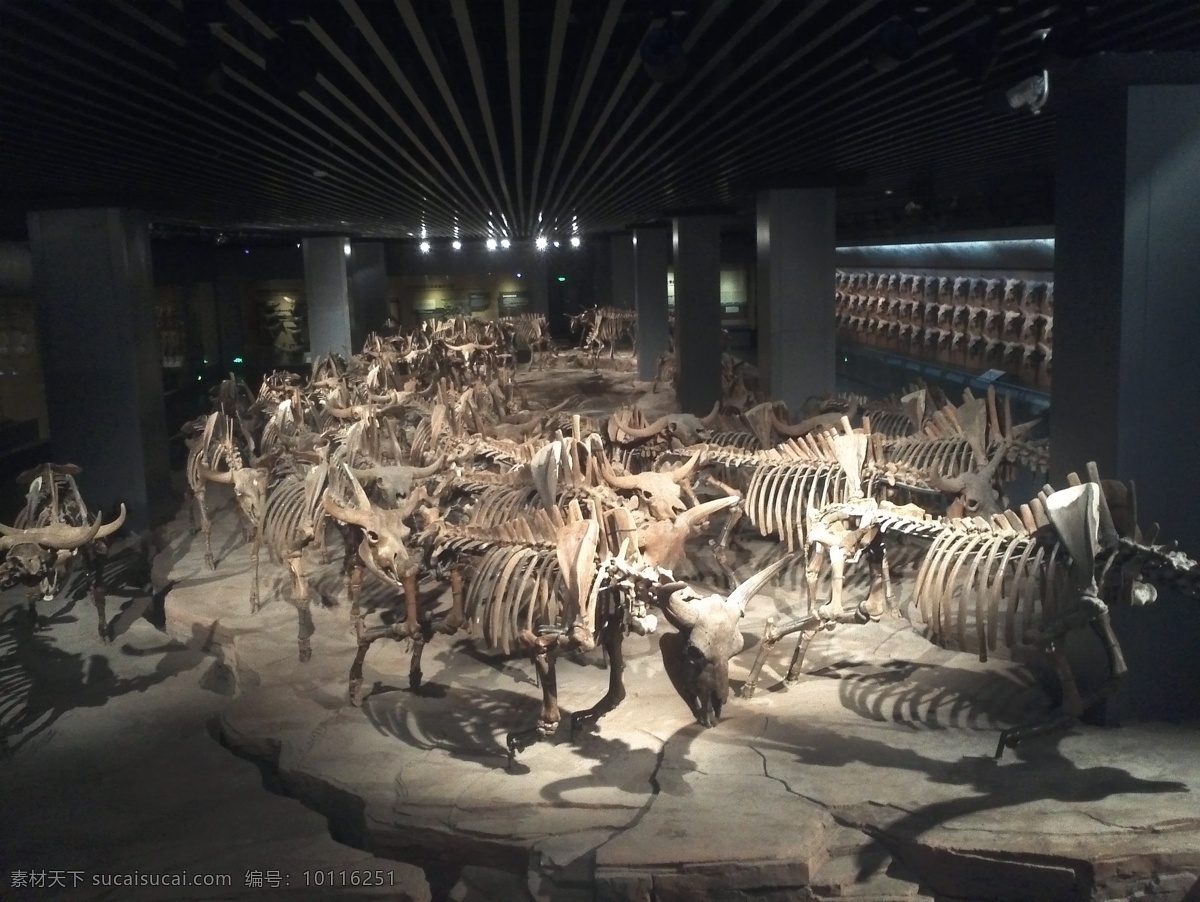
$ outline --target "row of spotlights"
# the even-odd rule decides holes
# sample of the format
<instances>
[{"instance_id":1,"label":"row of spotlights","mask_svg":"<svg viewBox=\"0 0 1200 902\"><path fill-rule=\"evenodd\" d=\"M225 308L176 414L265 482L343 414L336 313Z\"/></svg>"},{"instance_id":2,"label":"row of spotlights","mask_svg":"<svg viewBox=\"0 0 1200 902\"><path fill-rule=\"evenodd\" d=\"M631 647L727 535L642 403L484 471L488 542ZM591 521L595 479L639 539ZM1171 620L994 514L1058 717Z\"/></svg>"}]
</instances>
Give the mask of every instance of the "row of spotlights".
<instances>
[{"instance_id":1,"label":"row of spotlights","mask_svg":"<svg viewBox=\"0 0 1200 902\"><path fill-rule=\"evenodd\" d=\"M506 238L501 239L490 238L486 239L486 246L489 251L494 251L500 248L509 249L512 243L510 239ZM540 251L547 250L551 243L550 239L544 236L539 236L535 241L536 248ZM422 240L419 245L421 253L429 253L433 247L428 240ZM576 248L581 247L581 238L577 236L572 236L569 241L571 247ZM461 250L463 245L460 240L456 239L451 242L451 247L455 250ZM560 241L553 241L553 247L561 247Z\"/></svg>"}]
</instances>

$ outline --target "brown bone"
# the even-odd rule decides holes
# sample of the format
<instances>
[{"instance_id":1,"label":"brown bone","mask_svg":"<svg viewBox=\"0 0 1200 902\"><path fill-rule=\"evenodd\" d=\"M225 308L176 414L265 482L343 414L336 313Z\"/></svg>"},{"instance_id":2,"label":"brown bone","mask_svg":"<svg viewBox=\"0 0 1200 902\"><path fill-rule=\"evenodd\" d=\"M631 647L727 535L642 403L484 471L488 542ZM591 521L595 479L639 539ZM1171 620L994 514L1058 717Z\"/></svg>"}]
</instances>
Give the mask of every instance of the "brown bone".
<instances>
[{"instance_id":1,"label":"brown bone","mask_svg":"<svg viewBox=\"0 0 1200 902\"><path fill-rule=\"evenodd\" d=\"M61 523L27 529L19 529L0 523L0 550L6 550L21 544L35 544L58 550L74 550L97 539L107 538L121 528L126 518L126 505L121 504L118 516L110 524L102 524L100 514L90 526L73 526Z\"/></svg>"}]
</instances>

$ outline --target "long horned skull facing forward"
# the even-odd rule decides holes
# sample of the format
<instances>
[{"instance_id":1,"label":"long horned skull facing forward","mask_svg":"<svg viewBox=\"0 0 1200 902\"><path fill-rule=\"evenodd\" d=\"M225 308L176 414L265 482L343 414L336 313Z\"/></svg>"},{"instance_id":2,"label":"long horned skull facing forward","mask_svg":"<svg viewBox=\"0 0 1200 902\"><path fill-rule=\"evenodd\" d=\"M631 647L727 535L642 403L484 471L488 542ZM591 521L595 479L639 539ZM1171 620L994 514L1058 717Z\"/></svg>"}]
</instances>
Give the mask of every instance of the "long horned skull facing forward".
<instances>
[{"instance_id":1,"label":"long horned skull facing forward","mask_svg":"<svg viewBox=\"0 0 1200 902\"><path fill-rule=\"evenodd\" d=\"M43 600L50 601L57 592L58 582L68 563L77 550L90 543L108 537L121 528L126 518L126 509L122 503L117 519L104 525L99 514L91 525L72 525L57 523L25 529L19 529L0 523L0 552L9 552L6 562L19 580L41 580Z\"/></svg>"},{"instance_id":2,"label":"long horned skull facing forward","mask_svg":"<svg viewBox=\"0 0 1200 902\"><path fill-rule=\"evenodd\" d=\"M745 613L748 603L778 572L791 563L795 555L789 555L761 570L742 583L727 598L717 594L701 596L688 586L677 582L658 586L659 604L666 618L680 632L663 634L659 640L665 668L672 683L700 724L709 727L715 726L729 697L729 661L743 650L743 638L738 626Z\"/></svg>"},{"instance_id":3,"label":"long horned skull facing forward","mask_svg":"<svg viewBox=\"0 0 1200 902\"><path fill-rule=\"evenodd\" d=\"M385 583L398 586L403 585L405 576L416 566L405 543L412 530L405 522L428 497L424 486L417 486L398 508L383 508L374 506L349 467L343 467L356 500L353 507L345 506L335 501L328 492L323 498L325 512L339 521L360 527L363 531L363 539L359 547L360 558L365 567Z\"/></svg>"},{"instance_id":4,"label":"long horned skull facing forward","mask_svg":"<svg viewBox=\"0 0 1200 902\"><path fill-rule=\"evenodd\" d=\"M616 473L603 454L597 456L598 469L603 479L613 488L619 491L632 492L646 507L652 517L662 520L671 520L689 506L683 498L691 491L686 481L693 473L707 450L707 446L701 445L686 462L665 473L652 471L634 475Z\"/></svg>"}]
</instances>

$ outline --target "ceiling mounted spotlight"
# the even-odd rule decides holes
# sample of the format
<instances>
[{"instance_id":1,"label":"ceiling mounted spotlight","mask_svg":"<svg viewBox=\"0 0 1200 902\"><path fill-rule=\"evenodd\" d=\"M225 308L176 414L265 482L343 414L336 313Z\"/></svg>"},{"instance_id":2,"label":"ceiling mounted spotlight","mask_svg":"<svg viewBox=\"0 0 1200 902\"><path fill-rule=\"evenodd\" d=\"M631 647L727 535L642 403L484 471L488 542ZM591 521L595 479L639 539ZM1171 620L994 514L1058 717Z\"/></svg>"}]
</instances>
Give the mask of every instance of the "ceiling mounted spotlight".
<instances>
[{"instance_id":1,"label":"ceiling mounted spotlight","mask_svg":"<svg viewBox=\"0 0 1200 902\"><path fill-rule=\"evenodd\" d=\"M505 238L500 240L500 246L505 249L511 248L511 241L507 238Z\"/></svg>"},{"instance_id":2,"label":"ceiling mounted spotlight","mask_svg":"<svg viewBox=\"0 0 1200 902\"><path fill-rule=\"evenodd\" d=\"M535 240L535 245L538 251L542 251L547 250L549 242L545 236L538 236Z\"/></svg>"},{"instance_id":3,"label":"ceiling mounted spotlight","mask_svg":"<svg viewBox=\"0 0 1200 902\"><path fill-rule=\"evenodd\" d=\"M462 242L458 239L454 239L451 244L452 248L456 251L461 250L462 246Z\"/></svg>"},{"instance_id":4,"label":"ceiling mounted spotlight","mask_svg":"<svg viewBox=\"0 0 1200 902\"><path fill-rule=\"evenodd\" d=\"M570 237L570 243L572 247L577 248L581 246L581 239L578 235Z\"/></svg>"},{"instance_id":5,"label":"ceiling mounted spotlight","mask_svg":"<svg viewBox=\"0 0 1200 902\"><path fill-rule=\"evenodd\" d=\"M489 251L493 251L497 249L498 243L495 238L488 238L486 241L486 246Z\"/></svg>"},{"instance_id":6,"label":"ceiling mounted spotlight","mask_svg":"<svg viewBox=\"0 0 1200 902\"><path fill-rule=\"evenodd\" d=\"M419 245L419 248L422 253L429 253L431 249L431 243L427 240L422 240Z\"/></svg>"},{"instance_id":7,"label":"ceiling mounted spotlight","mask_svg":"<svg viewBox=\"0 0 1200 902\"><path fill-rule=\"evenodd\" d=\"M1049 83L1050 77L1048 70L1044 70L1041 74L1031 76L1018 83L1006 91L1006 97L1009 107L1016 111L1022 108L1028 108L1031 114L1038 115L1048 100L1050 87Z\"/></svg>"}]
</instances>

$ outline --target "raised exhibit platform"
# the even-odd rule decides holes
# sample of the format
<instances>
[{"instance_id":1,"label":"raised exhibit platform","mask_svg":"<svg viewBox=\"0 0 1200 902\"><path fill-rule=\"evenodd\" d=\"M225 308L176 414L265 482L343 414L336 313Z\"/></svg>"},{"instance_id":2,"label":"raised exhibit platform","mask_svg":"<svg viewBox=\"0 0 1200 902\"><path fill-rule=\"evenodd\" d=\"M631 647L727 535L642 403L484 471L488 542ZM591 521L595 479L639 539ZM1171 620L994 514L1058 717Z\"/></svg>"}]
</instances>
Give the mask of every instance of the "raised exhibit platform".
<instances>
[{"instance_id":1,"label":"raised exhibit platform","mask_svg":"<svg viewBox=\"0 0 1200 902\"><path fill-rule=\"evenodd\" d=\"M263 611L249 614L249 556L228 505L215 516L216 572L204 569L200 537L183 530L156 560L156 580L172 586L165 599L167 632L182 642L202 642L216 655L206 679L236 695L218 718L221 742L276 773L284 790L329 819L333 836L374 855L422 865L435 892L457 899L871 899L1051 900L1200 898L1200 758L1197 725L1140 724L1119 729L1086 727L1027 741L999 762L992 757L999 728L1044 716L1049 700L1029 669L935 648L903 620L841 628L814 641L800 682L784 690L779 684L792 650L786 640L768 664L755 699L732 699L718 728L700 729L667 681L654 637L627 640L626 702L572 742L565 725L553 739L526 750L509 770L504 734L533 724L541 699L530 662L487 654L462 635L436 638L423 655L425 683L417 693L407 689L408 651L398 643L377 642L366 661L364 707L350 707L345 692L355 643L337 565L311 564L313 634L311 662L297 662L298 610L278 592L289 584L282 566L263 561ZM560 663L560 699L566 712L590 706L604 693L607 677L598 651L593 659ZM769 615L793 616L803 609L802 575L793 570L751 604L743 631L753 643ZM754 656L753 644L734 663L735 694ZM381 585L368 584L367 605L386 606ZM748 539L746 558L769 554L769 546Z\"/></svg>"}]
</instances>

